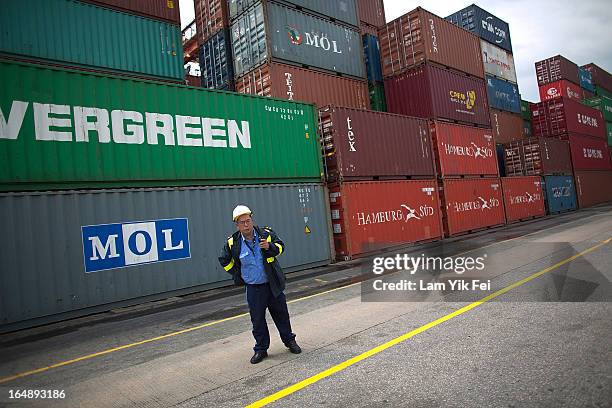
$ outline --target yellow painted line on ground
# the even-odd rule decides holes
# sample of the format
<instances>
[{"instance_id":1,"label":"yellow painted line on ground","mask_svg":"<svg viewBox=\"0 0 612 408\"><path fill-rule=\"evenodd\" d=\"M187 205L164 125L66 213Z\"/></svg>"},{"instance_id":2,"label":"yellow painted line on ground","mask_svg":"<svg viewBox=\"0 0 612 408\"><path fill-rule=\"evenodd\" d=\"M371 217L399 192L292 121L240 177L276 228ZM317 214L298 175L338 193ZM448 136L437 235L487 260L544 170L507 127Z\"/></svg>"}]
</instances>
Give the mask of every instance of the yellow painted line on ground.
<instances>
[{"instance_id":1,"label":"yellow painted line on ground","mask_svg":"<svg viewBox=\"0 0 612 408\"><path fill-rule=\"evenodd\" d=\"M175 336L187 333L243 317L248 316L248 312L204 324L179 331L129 344L79 357L36 369L23 372L10 376L4 377L0 377L0 384L8 382L17 379L44 372L56 368L65 366L122 350L149 343L166 339ZM286 303L293 303L305 300L354 286L362 282L357 282L351 284L320 292L307 296L289 301ZM554 228L559 226L553 226L546 229L538 231L519 237L509 239L490 244L464 252L466 253L506 242ZM566 225L580 220L575 220L563 225ZM595 215L580 219L582 221Z\"/></svg>"},{"instance_id":2,"label":"yellow painted line on ground","mask_svg":"<svg viewBox=\"0 0 612 408\"><path fill-rule=\"evenodd\" d=\"M600 243L544 269L493 293L483 298L431 322L380 345L330 368L271 395L255 402L246 407L249 408L262 407L290 395L323 379L341 371L359 362L384 351L415 336L471 310L483 304L551 271L601 247L611 242L612 237Z\"/></svg>"}]
</instances>

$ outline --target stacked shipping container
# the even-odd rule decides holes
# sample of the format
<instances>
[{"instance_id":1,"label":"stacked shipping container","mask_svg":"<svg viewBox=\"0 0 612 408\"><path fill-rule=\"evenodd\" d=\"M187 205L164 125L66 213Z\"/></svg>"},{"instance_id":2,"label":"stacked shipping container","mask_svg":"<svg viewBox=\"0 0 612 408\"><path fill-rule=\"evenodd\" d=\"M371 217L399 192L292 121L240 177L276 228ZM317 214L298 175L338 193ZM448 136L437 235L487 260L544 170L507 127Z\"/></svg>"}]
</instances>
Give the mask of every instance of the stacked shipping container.
<instances>
[{"instance_id":1,"label":"stacked shipping container","mask_svg":"<svg viewBox=\"0 0 612 408\"><path fill-rule=\"evenodd\" d=\"M0 15L0 24L3 28L3 34L0 38L0 54L10 58L57 66L78 68L87 71L110 72L133 77L151 78L184 84L183 59L179 12L174 2L158 1L100 1L91 3L69 0L33 0L28 2L20 1L6 2ZM75 23L86 20L87 24Z\"/></svg>"},{"instance_id":2,"label":"stacked shipping container","mask_svg":"<svg viewBox=\"0 0 612 408\"><path fill-rule=\"evenodd\" d=\"M369 108L369 102L363 51L363 41L359 33L355 0L341 2L309 1L277 2L268 0L255 1L230 2L231 39L236 79L236 90L240 92L308 102L323 106L331 103L360 108Z\"/></svg>"},{"instance_id":3,"label":"stacked shipping container","mask_svg":"<svg viewBox=\"0 0 612 408\"><path fill-rule=\"evenodd\" d=\"M604 76L599 68L582 68L562 56L558 55L536 63L535 67L540 91L541 102L531 106L533 132L535 136L561 139L568 141L573 170L575 174L578 198L578 204L582 207L604 201L612 199L611 193L601 193L593 187L597 184L594 180L606 179L605 172L612 172L612 166L607 138L607 128L605 120L607 102L605 98L593 97L593 92L598 90L593 79L592 71L596 71L599 79Z\"/></svg>"},{"instance_id":4,"label":"stacked shipping container","mask_svg":"<svg viewBox=\"0 0 612 408\"><path fill-rule=\"evenodd\" d=\"M216 262L217 248L234 228L229 215L234 205L245 203L255 211L258 223L270 223L292 250L286 251L281 262L291 270L330 262L329 231L319 146L316 134L316 113L312 105L246 96L115 76L106 76L4 60L0 61L0 75L7 82L0 96L1 115L16 126L0 127L0 211L3 223L11 232L11 239L1 241L0 269L14 271L3 280L1 297L6 302L0 320L3 329L17 325L30 325L107 308L142 301L142 297L159 298L223 284L229 277ZM31 258L31 246L41 247L39 256ZM46 285L28 285L39 280L44 270ZM53 242L42 239L53 235Z\"/></svg>"},{"instance_id":5,"label":"stacked shipping container","mask_svg":"<svg viewBox=\"0 0 612 408\"><path fill-rule=\"evenodd\" d=\"M370 106L372 110L382 111L386 111L386 105L381 62L380 45L378 34L378 29L385 25L385 21L384 5L382 0L358 0L357 3L360 31L363 42L365 62L367 75Z\"/></svg>"},{"instance_id":6,"label":"stacked shipping container","mask_svg":"<svg viewBox=\"0 0 612 408\"><path fill-rule=\"evenodd\" d=\"M201 86L205 88L234 91L234 72L229 24L228 0L194 0L196 27L199 51L198 56L201 72Z\"/></svg>"},{"instance_id":7,"label":"stacked shipping container","mask_svg":"<svg viewBox=\"0 0 612 408\"><path fill-rule=\"evenodd\" d=\"M330 192L331 215L336 252L338 259L348 259L383 248L420 241L439 239L442 234L431 139L427 121L422 119L378 112L331 106L319 110L319 123L325 161L326 178Z\"/></svg>"}]
</instances>

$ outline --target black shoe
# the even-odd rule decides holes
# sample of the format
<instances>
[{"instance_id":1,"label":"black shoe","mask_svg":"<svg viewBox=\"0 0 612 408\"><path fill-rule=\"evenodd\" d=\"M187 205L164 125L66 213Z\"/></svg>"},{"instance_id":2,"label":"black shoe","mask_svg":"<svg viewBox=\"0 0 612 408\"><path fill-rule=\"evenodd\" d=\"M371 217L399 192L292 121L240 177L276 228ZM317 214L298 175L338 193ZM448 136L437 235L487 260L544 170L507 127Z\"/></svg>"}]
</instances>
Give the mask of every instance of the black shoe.
<instances>
[{"instance_id":1,"label":"black shoe","mask_svg":"<svg viewBox=\"0 0 612 408\"><path fill-rule=\"evenodd\" d=\"M286 344L286 347L289 349L291 353L296 354L300 354L302 350L295 340L291 340L290 342Z\"/></svg>"},{"instance_id":2,"label":"black shoe","mask_svg":"<svg viewBox=\"0 0 612 408\"><path fill-rule=\"evenodd\" d=\"M265 358L268 356L267 351L263 350L265 351L256 351L250 360L251 364L256 364L260 362Z\"/></svg>"}]
</instances>

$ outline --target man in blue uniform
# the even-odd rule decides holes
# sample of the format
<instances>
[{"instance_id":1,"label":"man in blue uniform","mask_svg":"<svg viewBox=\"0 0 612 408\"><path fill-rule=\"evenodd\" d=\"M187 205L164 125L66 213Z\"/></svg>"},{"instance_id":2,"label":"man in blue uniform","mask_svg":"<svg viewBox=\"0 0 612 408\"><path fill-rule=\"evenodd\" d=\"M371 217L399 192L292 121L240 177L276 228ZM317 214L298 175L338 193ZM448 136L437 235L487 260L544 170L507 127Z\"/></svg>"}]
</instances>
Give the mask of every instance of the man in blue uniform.
<instances>
[{"instance_id":1,"label":"man in blue uniform","mask_svg":"<svg viewBox=\"0 0 612 408\"><path fill-rule=\"evenodd\" d=\"M219 261L224 270L231 274L236 285L246 285L247 300L253 328L252 332L255 340L254 354L250 360L252 364L257 364L267 357L267 350L270 344L270 337L265 315L268 308L283 342L292 353L297 354L301 353L301 349L295 340L295 334L292 332L286 299L283 292L285 288L285 276L276 258L284 251L284 244L272 229L268 227L260 227L253 224L251 211L247 206L239 205L233 210L233 219L238 230L228 238L222 250Z\"/></svg>"}]
</instances>

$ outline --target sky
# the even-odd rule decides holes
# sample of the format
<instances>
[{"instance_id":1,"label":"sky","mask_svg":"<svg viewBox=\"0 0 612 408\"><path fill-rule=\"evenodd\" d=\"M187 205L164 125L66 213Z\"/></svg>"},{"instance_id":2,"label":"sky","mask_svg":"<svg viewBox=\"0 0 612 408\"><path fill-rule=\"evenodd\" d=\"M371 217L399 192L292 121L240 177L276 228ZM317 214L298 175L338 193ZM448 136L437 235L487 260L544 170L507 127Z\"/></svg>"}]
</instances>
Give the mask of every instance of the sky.
<instances>
[{"instance_id":1,"label":"sky","mask_svg":"<svg viewBox=\"0 0 612 408\"><path fill-rule=\"evenodd\" d=\"M539 97L534 65L536 61L560 54L580 65L592 62L611 72L612 67L612 7L609 0L479 0L476 4L509 24L519 88L523 99L531 101L539 101ZM449 15L475 2L474 0L385 0L386 20L390 21L419 6L442 17ZM193 0L179 0L183 27L194 19Z\"/></svg>"}]
</instances>

